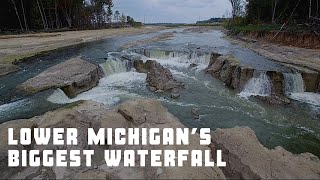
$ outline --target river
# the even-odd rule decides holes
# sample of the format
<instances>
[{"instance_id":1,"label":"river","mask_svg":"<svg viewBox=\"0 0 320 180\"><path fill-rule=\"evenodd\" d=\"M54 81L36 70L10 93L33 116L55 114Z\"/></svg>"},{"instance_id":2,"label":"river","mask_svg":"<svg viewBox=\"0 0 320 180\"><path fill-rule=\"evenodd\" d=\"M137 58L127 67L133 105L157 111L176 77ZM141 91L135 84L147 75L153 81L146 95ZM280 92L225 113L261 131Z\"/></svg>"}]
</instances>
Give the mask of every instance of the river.
<instances>
[{"instance_id":1,"label":"river","mask_svg":"<svg viewBox=\"0 0 320 180\"><path fill-rule=\"evenodd\" d=\"M184 31L184 27L150 34L122 37L117 37L71 48L29 61L22 66L25 70L0 78L0 86L1 100L5 102L0 108L0 122L21 118L29 118L60 107L66 104L82 100L94 100L111 107L129 99L141 97L158 99L174 115L187 127L209 127L213 130L217 128L231 128L237 126L248 126L254 130L261 143L270 149L280 145L293 153L310 152L320 157L320 99L318 94L308 93L303 92L303 87L299 86L302 77L298 74L290 73L288 69L282 65L256 54L250 50L232 43L223 37L223 32L218 30L212 30L201 33ZM50 90L28 97L19 96L14 94L14 89L17 85L38 74L47 68L76 56L80 56L84 59L100 66L103 70L106 76L100 80L99 85L91 90L83 93L70 100L61 90ZM232 54L238 58L243 65L249 65L257 70L257 76L249 81L241 94L228 88L220 81L205 73L204 69L208 66L211 51L222 54ZM146 74L137 73L129 60L134 58L155 60L170 69L176 79L185 82L185 90L182 90L180 99L171 99L167 93L151 93L146 86ZM285 73L286 85L285 90L294 101L290 106L272 106L255 99L249 96L255 94L268 95L271 84L264 75L265 70L277 70ZM126 43L156 36L165 32L172 32L175 36L169 40L149 43L129 49L120 49ZM200 119L194 119L190 111L197 107L200 111ZM199 66L192 68L188 67L194 62Z\"/></svg>"}]
</instances>

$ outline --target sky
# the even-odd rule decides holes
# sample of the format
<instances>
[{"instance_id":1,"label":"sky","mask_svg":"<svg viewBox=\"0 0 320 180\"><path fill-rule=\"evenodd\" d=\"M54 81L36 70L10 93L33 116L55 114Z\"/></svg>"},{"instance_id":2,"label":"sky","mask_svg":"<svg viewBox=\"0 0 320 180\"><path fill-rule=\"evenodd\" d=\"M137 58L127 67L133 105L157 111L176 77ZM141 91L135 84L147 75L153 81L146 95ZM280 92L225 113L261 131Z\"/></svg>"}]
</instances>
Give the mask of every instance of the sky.
<instances>
[{"instance_id":1,"label":"sky","mask_svg":"<svg viewBox=\"0 0 320 180\"><path fill-rule=\"evenodd\" d=\"M124 14L133 17L137 21L148 23L194 23L199 20L205 20L209 19L213 17L222 17L223 15L230 14L231 10L231 6L229 0L113 0L114 6L113 11L115 12L117 10Z\"/></svg>"}]
</instances>

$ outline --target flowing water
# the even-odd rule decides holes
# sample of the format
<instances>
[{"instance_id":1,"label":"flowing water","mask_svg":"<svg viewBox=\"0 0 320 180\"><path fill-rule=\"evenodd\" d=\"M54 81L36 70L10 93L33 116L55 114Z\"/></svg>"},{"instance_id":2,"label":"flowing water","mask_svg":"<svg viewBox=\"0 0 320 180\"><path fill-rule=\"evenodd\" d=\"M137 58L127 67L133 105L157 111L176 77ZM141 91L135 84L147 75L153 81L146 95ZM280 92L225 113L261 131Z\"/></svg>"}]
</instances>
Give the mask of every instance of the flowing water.
<instances>
[{"instance_id":1,"label":"flowing water","mask_svg":"<svg viewBox=\"0 0 320 180\"><path fill-rule=\"evenodd\" d=\"M289 106L271 106L249 97L251 95L271 95L272 84L264 72L271 69L287 72L286 68L281 65L260 56L247 49L237 46L222 38L223 33L219 31L214 31L203 33L182 33L183 29L169 30L176 33L174 39L144 45L133 49L123 50L119 48L123 42L132 41L151 36L128 37L118 41L122 43L110 45L109 40L78 49L83 58L100 66L105 73L105 77L101 79L98 86L86 92L82 93L73 99L69 99L60 89L47 91L28 98L24 98L0 106L0 115L1 121L5 121L20 118L27 118L64 105L81 100L94 100L105 104L111 107L129 99L142 97L147 98L154 98L160 100L164 106L184 124L188 127L209 127L213 129L220 128L231 128L237 126L249 126L255 131L260 141L266 146L270 148L281 146L295 153L308 152L320 156L320 133L319 114L320 100L316 94L308 94L314 102L305 101L307 95L301 87L299 74L285 74L285 91L293 95L303 94L302 98L291 98L298 100ZM223 54L233 53L245 66L249 64L257 69L252 79L250 79L241 93L226 88L223 83L207 74L204 69L208 66L210 59L210 52L215 52ZM181 93L181 98L173 100L169 98L169 94L150 92L146 86L146 74L136 72L130 59L155 60L164 66L170 69L176 79L184 82L186 88ZM191 113L192 108L200 108L200 119L194 120ZM196 63L197 67L190 67L190 63ZM29 74L25 72L30 77L37 73ZM113 46L111 50L109 46Z\"/></svg>"},{"instance_id":2,"label":"flowing water","mask_svg":"<svg viewBox=\"0 0 320 180\"><path fill-rule=\"evenodd\" d=\"M304 82L301 74L297 73L293 74L294 73L288 74L290 73L284 73L285 87L285 91L290 98L304 103L310 104L314 106L316 110L319 110L319 108L316 108L320 106L320 94L305 92Z\"/></svg>"},{"instance_id":3,"label":"flowing water","mask_svg":"<svg viewBox=\"0 0 320 180\"><path fill-rule=\"evenodd\" d=\"M269 78L266 73L267 72L255 72L254 75L254 77L249 80L245 86L243 90L240 94L240 96L244 97L248 97L256 95L263 96L270 96L271 94L272 88L272 84Z\"/></svg>"},{"instance_id":4,"label":"flowing water","mask_svg":"<svg viewBox=\"0 0 320 180\"><path fill-rule=\"evenodd\" d=\"M285 82L285 92L290 93L301 93L305 91L304 88L304 82L301 74L297 73L283 73Z\"/></svg>"}]
</instances>

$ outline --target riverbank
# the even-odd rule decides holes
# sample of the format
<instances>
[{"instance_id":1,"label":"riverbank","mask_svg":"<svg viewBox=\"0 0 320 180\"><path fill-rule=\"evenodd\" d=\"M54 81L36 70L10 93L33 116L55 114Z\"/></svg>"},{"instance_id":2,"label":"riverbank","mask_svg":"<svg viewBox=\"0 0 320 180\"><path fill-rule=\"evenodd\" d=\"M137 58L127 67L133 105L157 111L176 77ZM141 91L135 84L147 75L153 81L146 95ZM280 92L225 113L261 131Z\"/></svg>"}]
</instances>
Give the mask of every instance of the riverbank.
<instances>
[{"instance_id":1,"label":"riverbank","mask_svg":"<svg viewBox=\"0 0 320 180\"><path fill-rule=\"evenodd\" d=\"M225 37L234 43L252 50L256 53L260 55L264 56L270 59L290 66L294 65L304 69L306 68L313 71L320 72L320 50L316 49L310 49L292 46L288 46L282 45L278 43L273 43L263 39L259 38L254 38L251 36L242 35L238 35L234 36L230 35Z\"/></svg>"},{"instance_id":2,"label":"riverbank","mask_svg":"<svg viewBox=\"0 0 320 180\"><path fill-rule=\"evenodd\" d=\"M0 76L8 74L19 70L19 67L14 64L22 61L27 58L47 53L54 50L84 43L91 42L113 37L120 36L124 36L149 33L159 31L165 29L165 27L157 26L146 26L139 28L133 28L111 29L92 30L76 31L71 31L52 33L25 34L21 35L4 35L0 36Z\"/></svg>"}]
</instances>

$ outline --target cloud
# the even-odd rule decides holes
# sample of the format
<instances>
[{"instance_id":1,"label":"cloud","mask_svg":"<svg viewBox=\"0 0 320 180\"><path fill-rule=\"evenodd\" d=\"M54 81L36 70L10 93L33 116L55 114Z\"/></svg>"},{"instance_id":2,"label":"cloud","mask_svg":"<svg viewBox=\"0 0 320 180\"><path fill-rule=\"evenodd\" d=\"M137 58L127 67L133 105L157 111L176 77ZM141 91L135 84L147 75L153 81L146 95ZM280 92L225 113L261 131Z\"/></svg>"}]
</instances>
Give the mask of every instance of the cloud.
<instances>
[{"instance_id":1,"label":"cloud","mask_svg":"<svg viewBox=\"0 0 320 180\"><path fill-rule=\"evenodd\" d=\"M146 20L146 23L155 22L178 22L191 23L195 22L200 19L205 20L214 17L220 17L230 11L231 7L229 0L114 0L114 10L118 10L123 13L131 16L137 20L142 21Z\"/></svg>"}]
</instances>

